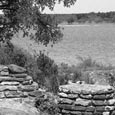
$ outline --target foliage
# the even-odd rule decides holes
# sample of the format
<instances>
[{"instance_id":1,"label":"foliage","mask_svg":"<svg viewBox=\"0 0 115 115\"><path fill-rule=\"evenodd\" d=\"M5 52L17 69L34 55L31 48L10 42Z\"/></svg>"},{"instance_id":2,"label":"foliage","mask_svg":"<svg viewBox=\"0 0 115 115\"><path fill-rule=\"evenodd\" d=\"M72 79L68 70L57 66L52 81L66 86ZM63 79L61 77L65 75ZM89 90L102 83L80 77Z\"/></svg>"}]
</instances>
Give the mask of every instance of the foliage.
<instances>
[{"instance_id":1,"label":"foliage","mask_svg":"<svg viewBox=\"0 0 115 115\"><path fill-rule=\"evenodd\" d=\"M36 101L35 106L42 112L43 112L43 115L44 115L44 113L47 113L47 115L59 115L59 110L57 106L57 103L55 102L57 99L58 98L54 95L48 92L45 92L45 94L40 96L41 97L36 98Z\"/></svg>"},{"instance_id":2,"label":"foliage","mask_svg":"<svg viewBox=\"0 0 115 115\"><path fill-rule=\"evenodd\" d=\"M28 74L32 76L35 81L39 83L39 85L44 86L49 90L55 93L57 93L58 89L58 82L57 78L58 74L58 66L54 63L55 62L43 53L41 51L40 54L36 57L32 56L24 51L22 50L24 49L19 49L12 45L12 49L11 46L5 45L2 44L0 50L0 64L6 65L9 64L15 64L26 68L28 72Z\"/></svg>"},{"instance_id":3,"label":"foliage","mask_svg":"<svg viewBox=\"0 0 115 115\"><path fill-rule=\"evenodd\" d=\"M58 70L59 70L58 79L59 84L61 85L68 84L68 82L69 80L73 82L75 82L79 80L81 80L82 74L81 69L76 66L72 65L74 66L70 66L66 64L62 63L61 63Z\"/></svg>"},{"instance_id":4,"label":"foliage","mask_svg":"<svg viewBox=\"0 0 115 115\"><path fill-rule=\"evenodd\" d=\"M93 12L89 13L85 13L73 14L55 14L57 15L53 14L53 16L56 16L57 23L69 22L67 21L72 18L74 21L74 22L81 23L93 23L91 22L96 23L104 23L102 22L109 23L115 23L115 12L111 12L113 11L109 12L104 12L106 13L102 12L95 13Z\"/></svg>"},{"instance_id":5,"label":"foliage","mask_svg":"<svg viewBox=\"0 0 115 115\"><path fill-rule=\"evenodd\" d=\"M101 63L97 62L90 57L82 58L84 57L78 56L77 58L80 62L78 66L78 68L79 68L86 71L87 70L110 70L114 69L114 66L110 65L112 64L106 65L105 65Z\"/></svg>"},{"instance_id":6,"label":"foliage","mask_svg":"<svg viewBox=\"0 0 115 115\"><path fill-rule=\"evenodd\" d=\"M95 66L95 68L100 66L97 62L90 57L84 58L79 56L79 57L76 58L80 61L79 66L79 68L81 68L85 70L88 68L94 68Z\"/></svg>"},{"instance_id":7,"label":"foliage","mask_svg":"<svg viewBox=\"0 0 115 115\"><path fill-rule=\"evenodd\" d=\"M52 19L50 15L43 14L44 9L47 7L51 10L53 10L55 5L57 2L62 3L65 5L63 6L69 7L75 3L77 1L75 0L1 0L0 3L0 10L3 10L4 17L0 17L0 41L10 40L13 36L16 33L20 30L24 31L23 32L23 36L29 36L33 39L37 41L38 43L42 43L45 45L46 45L50 42L54 43L60 39L61 36L62 38L62 34L60 30L60 29L54 19ZM30 31L31 29L35 30L35 33L31 33Z\"/></svg>"},{"instance_id":8,"label":"foliage","mask_svg":"<svg viewBox=\"0 0 115 115\"><path fill-rule=\"evenodd\" d=\"M24 67L25 66L27 61L27 57L22 50L17 48L12 45L12 43L8 44L1 44L0 51L0 64L6 65L9 64L13 63L14 64Z\"/></svg>"},{"instance_id":9,"label":"foliage","mask_svg":"<svg viewBox=\"0 0 115 115\"><path fill-rule=\"evenodd\" d=\"M74 21L75 20L71 17L67 20L68 24L72 24Z\"/></svg>"},{"instance_id":10,"label":"foliage","mask_svg":"<svg viewBox=\"0 0 115 115\"><path fill-rule=\"evenodd\" d=\"M78 81L85 81L86 83L90 83L92 82L90 78L89 77L88 73L87 72L89 71L100 70L104 71L102 70L114 70L115 67L111 65L104 65L97 62L90 57L84 58L79 56L78 58L80 62L76 65L69 66L69 65L63 63L59 65L61 66L57 67L59 68L58 71L59 71L58 75L58 79L59 85L69 84L68 83L68 81L72 81L74 83Z\"/></svg>"},{"instance_id":11,"label":"foliage","mask_svg":"<svg viewBox=\"0 0 115 115\"><path fill-rule=\"evenodd\" d=\"M39 84L43 85L44 87L44 85L51 91L55 92L55 94L58 90L58 83L57 79L58 73L58 67L51 58L50 58L42 52L41 51L37 59L37 68L42 72L38 73L37 77L38 76L37 78L39 82Z\"/></svg>"}]
</instances>

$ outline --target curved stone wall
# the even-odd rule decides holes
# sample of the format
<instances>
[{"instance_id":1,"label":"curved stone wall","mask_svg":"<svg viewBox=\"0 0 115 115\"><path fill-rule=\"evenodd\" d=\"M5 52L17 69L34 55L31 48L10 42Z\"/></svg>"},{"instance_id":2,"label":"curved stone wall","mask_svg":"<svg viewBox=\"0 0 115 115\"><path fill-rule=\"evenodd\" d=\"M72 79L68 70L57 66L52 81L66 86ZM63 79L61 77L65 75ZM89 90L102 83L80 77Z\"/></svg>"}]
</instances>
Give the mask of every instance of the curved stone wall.
<instances>
[{"instance_id":1,"label":"curved stone wall","mask_svg":"<svg viewBox=\"0 0 115 115\"><path fill-rule=\"evenodd\" d=\"M63 115L115 115L115 105L114 92L114 88L110 86L96 85L83 84L71 83L72 84L60 86L60 90L59 94L58 94L60 98L58 104L58 105L60 109L60 113Z\"/></svg>"}]
</instances>

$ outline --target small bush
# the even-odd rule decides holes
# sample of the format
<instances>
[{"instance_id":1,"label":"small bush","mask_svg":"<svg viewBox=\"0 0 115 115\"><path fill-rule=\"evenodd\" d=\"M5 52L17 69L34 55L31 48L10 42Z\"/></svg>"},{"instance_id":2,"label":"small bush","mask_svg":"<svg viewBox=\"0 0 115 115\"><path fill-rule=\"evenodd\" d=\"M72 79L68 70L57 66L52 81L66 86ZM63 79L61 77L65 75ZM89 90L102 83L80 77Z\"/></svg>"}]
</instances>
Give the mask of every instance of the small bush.
<instances>
[{"instance_id":1,"label":"small bush","mask_svg":"<svg viewBox=\"0 0 115 115\"><path fill-rule=\"evenodd\" d=\"M59 67L59 73L58 80L60 85L68 84L68 81L71 80L73 82L75 82L81 79L82 73L80 69L76 66L70 66L66 64L62 63Z\"/></svg>"},{"instance_id":2,"label":"small bush","mask_svg":"<svg viewBox=\"0 0 115 115\"><path fill-rule=\"evenodd\" d=\"M59 108L57 106L57 100L56 102L57 98L57 97L51 93L47 92L44 93L46 94L44 94L40 97L36 98L35 106L41 111L43 115L45 114L48 115L59 115Z\"/></svg>"},{"instance_id":3,"label":"small bush","mask_svg":"<svg viewBox=\"0 0 115 115\"><path fill-rule=\"evenodd\" d=\"M68 24L72 24L74 21L73 17L69 17L71 18L67 19Z\"/></svg>"},{"instance_id":4,"label":"small bush","mask_svg":"<svg viewBox=\"0 0 115 115\"><path fill-rule=\"evenodd\" d=\"M14 47L12 43L4 43L6 44L2 44L0 48L0 64L6 65L9 64L14 64L24 67L27 61L27 57L26 56L22 50L15 47Z\"/></svg>"},{"instance_id":5,"label":"small bush","mask_svg":"<svg viewBox=\"0 0 115 115\"><path fill-rule=\"evenodd\" d=\"M13 63L20 66L25 67L25 66L27 62L27 58L25 54L20 50L14 50L11 58L12 59L12 63Z\"/></svg>"},{"instance_id":6,"label":"small bush","mask_svg":"<svg viewBox=\"0 0 115 115\"><path fill-rule=\"evenodd\" d=\"M79 56L78 58L77 58L80 62L78 66L80 68L84 70L91 68L96 68L101 66L94 60L93 61L91 57L85 58Z\"/></svg>"},{"instance_id":7,"label":"small bush","mask_svg":"<svg viewBox=\"0 0 115 115\"><path fill-rule=\"evenodd\" d=\"M37 59L37 65L38 69L42 72L39 74L38 72L38 75L37 80L41 82L39 83L44 86L45 85L49 90L54 92L55 94L58 90L58 82L57 78L58 74L58 67L51 58L50 58L43 53L41 51Z\"/></svg>"}]
</instances>

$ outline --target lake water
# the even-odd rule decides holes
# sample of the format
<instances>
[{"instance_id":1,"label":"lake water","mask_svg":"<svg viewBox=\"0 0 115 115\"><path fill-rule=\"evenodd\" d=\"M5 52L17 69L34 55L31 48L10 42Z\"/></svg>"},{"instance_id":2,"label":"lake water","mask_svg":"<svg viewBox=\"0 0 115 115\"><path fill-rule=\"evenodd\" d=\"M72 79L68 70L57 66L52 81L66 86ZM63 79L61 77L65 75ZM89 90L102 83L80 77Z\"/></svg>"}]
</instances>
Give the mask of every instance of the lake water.
<instances>
[{"instance_id":1,"label":"lake water","mask_svg":"<svg viewBox=\"0 0 115 115\"><path fill-rule=\"evenodd\" d=\"M50 54L47 54L51 57L58 63L64 62L70 64L77 64L78 62L77 56L85 57L89 56L93 59L101 63L107 64L111 64L115 65L115 25L109 24L102 24L100 25L62 25L61 27L65 28L62 30L64 34L63 40L57 44L52 48L51 47L45 48L44 49ZM43 49L43 47L39 46L39 48L37 44L33 43L32 45L31 43L31 47L37 51L40 49ZM30 43L30 42L29 42L22 46L26 46ZM20 44L22 45L22 43ZM19 42L18 43L19 45Z\"/></svg>"}]
</instances>

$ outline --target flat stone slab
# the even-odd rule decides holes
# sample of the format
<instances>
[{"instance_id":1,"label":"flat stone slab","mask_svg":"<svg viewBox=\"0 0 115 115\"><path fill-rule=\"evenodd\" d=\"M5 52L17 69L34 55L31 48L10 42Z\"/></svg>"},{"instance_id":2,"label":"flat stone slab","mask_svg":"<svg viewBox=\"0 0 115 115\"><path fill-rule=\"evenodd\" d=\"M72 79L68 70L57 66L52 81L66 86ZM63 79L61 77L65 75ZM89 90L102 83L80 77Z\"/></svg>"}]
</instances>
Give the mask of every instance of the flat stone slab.
<instances>
[{"instance_id":1,"label":"flat stone slab","mask_svg":"<svg viewBox=\"0 0 115 115\"><path fill-rule=\"evenodd\" d=\"M73 84L63 85L59 87L60 92L69 93L74 93L87 94L91 94L89 93L96 94L111 93L115 92L114 91L114 88L108 85L106 86L101 85L97 85L83 84L71 83Z\"/></svg>"},{"instance_id":2,"label":"flat stone slab","mask_svg":"<svg viewBox=\"0 0 115 115\"><path fill-rule=\"evenodd\" d=\"M36 108L24 103L15 102L13 101L4 100L0 101L0 115L40 115L40 114L37 110Z\"/></svg>"},{"instance_id":3,"label":"flat stone slab","mask_svg":"<svg viewBox=\"0 0 115 115\"><path fill-rule=\"evenodd\" d=\"M13 64L11 64L7 66L9 70L10 73L26 73L28 71L24 68Z\"/></svg>"}]
</instances>

